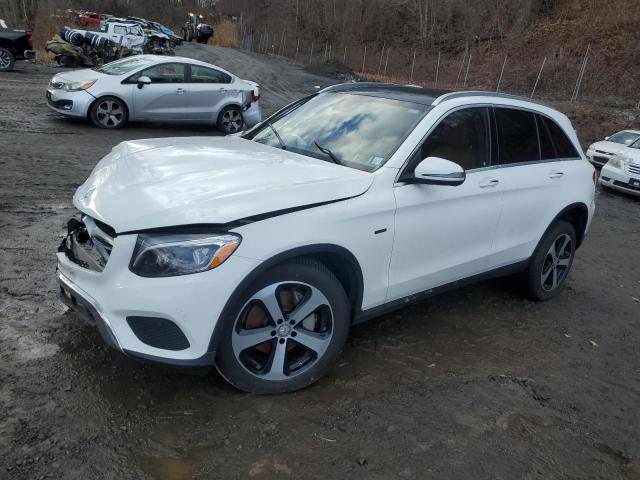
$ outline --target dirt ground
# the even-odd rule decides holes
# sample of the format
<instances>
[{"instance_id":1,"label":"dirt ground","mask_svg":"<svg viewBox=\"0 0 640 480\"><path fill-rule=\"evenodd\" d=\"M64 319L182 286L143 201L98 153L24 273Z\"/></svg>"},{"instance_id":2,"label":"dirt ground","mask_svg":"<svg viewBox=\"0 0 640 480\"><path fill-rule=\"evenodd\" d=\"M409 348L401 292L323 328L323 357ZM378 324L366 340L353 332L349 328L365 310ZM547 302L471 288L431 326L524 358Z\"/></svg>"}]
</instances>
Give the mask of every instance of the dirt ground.
<instances>
[{"instance_id":1,"label":"dirt ground","mask_svg":"<svg viewBox=\"0 0 640 480\"><path fill-rule=\"evenodd\" d=\"M134 138L218 134L208 128L134 124L121 131L100 131L86 123L64 119L47 110L44 89L55 69L19 63L17 71L0 75L0 479L14 479L361 478L534 479L640 479L640 200L609 192L599 192L597 214L563 292L549 303L533 303L518 296L510 279L485 282L449 293L354 328L341 362L327 377L306 390L284 396L250 396L232 389L215 372L199 377L136 362L104 346L99 334L58 303L54 275L56 250L67 218L74 214L70 197L98 160L118 142ZM178 52L210 61L263 85L263 107L267 113L330 82L285 62L220 48L189 44ZM628 113L566 106L586 144L636 120Z\"/></svg>"}]
</instances>

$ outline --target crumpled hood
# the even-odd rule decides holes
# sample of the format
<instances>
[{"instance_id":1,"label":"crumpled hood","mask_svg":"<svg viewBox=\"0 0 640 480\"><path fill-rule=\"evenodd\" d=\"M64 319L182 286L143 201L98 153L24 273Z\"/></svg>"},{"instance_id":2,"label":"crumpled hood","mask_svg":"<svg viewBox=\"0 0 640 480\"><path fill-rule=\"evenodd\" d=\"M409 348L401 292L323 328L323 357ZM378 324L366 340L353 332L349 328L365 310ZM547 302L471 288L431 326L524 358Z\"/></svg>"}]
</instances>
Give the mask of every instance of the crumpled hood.
<instances>
[{"instance_id":1,"label":"crumpled hood","mask_svg":"<svg viewBox=\"0 0 640 480\"><path fill-rule=\"evenodd\" d=\"M366 191L373 181L373 176L368 173L281 150L237 137L187 137L129 141L120 144L98 163L89 177L76 191L72 202L79 210L110 225L119 233L146 229L193 224L222 224L257 215L358 196Z\"/></svg>"}]
</instances>

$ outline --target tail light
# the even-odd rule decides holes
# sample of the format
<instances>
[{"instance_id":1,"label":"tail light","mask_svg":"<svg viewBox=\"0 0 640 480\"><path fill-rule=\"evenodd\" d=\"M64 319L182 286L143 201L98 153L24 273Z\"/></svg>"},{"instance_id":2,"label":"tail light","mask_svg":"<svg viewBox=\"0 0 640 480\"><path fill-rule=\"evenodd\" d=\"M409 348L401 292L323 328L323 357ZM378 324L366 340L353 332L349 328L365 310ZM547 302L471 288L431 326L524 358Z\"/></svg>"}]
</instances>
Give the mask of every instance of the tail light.
<instances>
[{"instance_id":1,"label":"tail light","mask_svg":"<svg viewBox=\"0 0 640 480\"><path fill-rule=\"evenodd\" d=\"M257 95L256 93L253 89L252 91L252 100L253 102L257 102L260 98L260 94L258 93Z\"/></svg>"},{"instance_id":2,"label":"tail light","mask_svg":"<svg viewBox=\"0 0 640 480\"><path fill-rule=\"evenodd\" d=\"M31 31L29 31L26 33L28 46L31 48L33 48L33 32Z\"/></svg>"}]
</instances>

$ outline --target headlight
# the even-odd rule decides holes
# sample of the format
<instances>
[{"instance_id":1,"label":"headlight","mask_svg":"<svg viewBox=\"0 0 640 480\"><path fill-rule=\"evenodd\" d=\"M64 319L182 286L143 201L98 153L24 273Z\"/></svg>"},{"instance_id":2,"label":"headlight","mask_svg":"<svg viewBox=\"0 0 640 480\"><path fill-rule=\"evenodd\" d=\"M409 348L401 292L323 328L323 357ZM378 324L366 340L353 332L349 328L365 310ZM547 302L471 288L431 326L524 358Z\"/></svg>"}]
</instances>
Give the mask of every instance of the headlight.
<instances>
[{"instance_id":1,"label":"headlight","mask_svg":"<svg viewBox=\"0 0 640 480\"><path fill-rule=\"evenodd\" d=\"M93 81L74 82L68 83L64 85L64 90L69 91L75 91L86 90L88 89L95 84L97 80L91 80Z\"/></svg>"},{"instance_id":2,"label":"headlight","mask_svg":"<svg viewBox=\"0 0 640 480\"><path fill-rule=\"evenodd\" d=\"M228 233L224 234L139 234L130 264L130 269L133 273L145 277L164 277L184 275L207 271L221 265L237 248L241 242L241 237L235 234Z\"/></svg>"},{"instance_id":3,"label":"headlight","mask_svg":"<svg viewBox=\"0 0 640 480\"><path fill-rule=\"evenodd\" d=\"M625 163L623 158L619 156L615 156L611 158L610 158L607 164L615 168L622 169L624 164Z\"/></svg>"}]
</instances>

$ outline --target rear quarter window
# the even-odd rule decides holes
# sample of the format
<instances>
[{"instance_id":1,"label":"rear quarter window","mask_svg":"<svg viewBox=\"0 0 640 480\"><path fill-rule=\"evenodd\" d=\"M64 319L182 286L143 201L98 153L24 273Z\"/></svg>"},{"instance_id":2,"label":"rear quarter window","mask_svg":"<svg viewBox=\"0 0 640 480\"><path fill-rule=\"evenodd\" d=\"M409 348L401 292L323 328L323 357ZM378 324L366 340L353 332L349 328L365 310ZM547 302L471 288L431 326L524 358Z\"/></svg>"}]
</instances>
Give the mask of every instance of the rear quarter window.
<instances>
[{"instance_id":1,"label":"rear quarter window","mask_svg":"<svg viewBox=\"0 0 640 480\"><path fill-rule=\"evenodd\" d=\"M554 121L546 117L540 117L554 145L556 154L556 158L575 158L580 156L574 146L561 127Z\"/></svg>"}]
</instances>

